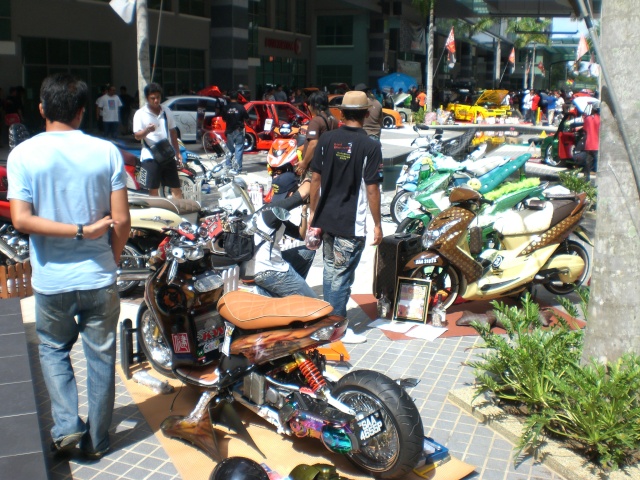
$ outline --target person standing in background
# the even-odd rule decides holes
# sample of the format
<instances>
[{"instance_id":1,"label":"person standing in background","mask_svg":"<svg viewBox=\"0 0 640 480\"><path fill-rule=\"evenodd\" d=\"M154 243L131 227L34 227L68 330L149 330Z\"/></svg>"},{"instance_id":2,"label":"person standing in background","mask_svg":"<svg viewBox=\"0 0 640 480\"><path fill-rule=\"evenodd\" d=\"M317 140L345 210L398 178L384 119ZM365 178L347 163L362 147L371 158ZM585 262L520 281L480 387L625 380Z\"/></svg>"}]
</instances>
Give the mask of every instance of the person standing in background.
<instances>
[{"instance_id":1,"label":"person standing in background","mask_svg":"<svg viewBox=\"0 0 640 480\"><path fill-rule=\"evenodd\" d=\"M41 368L50 399L53 422L51 450L56 453L73 450L78 444L82 453L90 459L99 459L110 450L109 432L115 400L116 333L120 309L117 285L117 266L130 231L130 218L123 159L117 148L112 143L86 134L79 130L89 97L86 83L66 73L48 76L41 85L39 110L46 123L46 131L19 144L8 157L9 198L13 225L20 231L29 235L36 320ZM87 365L88 417L85 422L79 416L78 391L70 356L72 348L81 334Z\"/></svg>"},{"instance_id":2,"label":"person standing in background","mask_svg":"<svg viewBox=\"0 0 640 480\"><path fill-rule=\"evenodd\" d=\"M222 111L222 117L226 124L225 132L227 139L227 144L231 153L234 157L235 165L231 165L231 160L227 159L227 167L236 169L237 175L242 173L245 133L245 121L250 119L244 106L238 103L238 91L231 91L229 94L230 103L225 105Z\"/></svg>"},{"instance_id":3,"label":"person standing in background","mask_svg":"<svg viewBox=\"0 0 640 480\"><path fill-rule=\"evenodd\" d=\"M365 93L369 105L368 114L365 118L363 126L364 130L369 137L375 140L380 141L383 119L382 106L374 96L369 88L363 83L357 84L354 90Z\"/></svg>"},{"instance_id":4,"label":"person standing in background","mask_svg":"<svg viewBox=\"0 0 640 480\"><path fill-rule=\"evenodd\" d=\"M107 93L101 97L95 102L99 110L99 114L102 118L105 138L116 139L118 134L118 129L120 122L120 108L122 107L122 103L116 92L116 87L112 85L107 88Z\"/></svg>"}]
</instances>

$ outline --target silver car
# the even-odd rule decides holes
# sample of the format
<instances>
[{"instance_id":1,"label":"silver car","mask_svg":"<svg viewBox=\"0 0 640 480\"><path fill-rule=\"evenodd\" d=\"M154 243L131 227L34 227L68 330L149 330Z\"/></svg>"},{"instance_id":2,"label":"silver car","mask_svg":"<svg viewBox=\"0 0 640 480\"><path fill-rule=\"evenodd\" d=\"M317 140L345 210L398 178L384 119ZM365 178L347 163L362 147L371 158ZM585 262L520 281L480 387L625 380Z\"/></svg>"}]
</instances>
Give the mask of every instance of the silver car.
<instances>
[{"instance_id":1,"label":"silver car","mask_svg":"<svg viewBox=\"0 0 640 480\"><path fill-rule=\"evenodd\" d=\"M195 142L197 129L197 116L198 108L205 108L205 117L209 117L219 115L222 108L226 103L225 98L216 98L204 96L190 95L170 96L161 104L173 111L173 115L176 122L178 136L184 142Z\"/></svg>"}]
</instances>

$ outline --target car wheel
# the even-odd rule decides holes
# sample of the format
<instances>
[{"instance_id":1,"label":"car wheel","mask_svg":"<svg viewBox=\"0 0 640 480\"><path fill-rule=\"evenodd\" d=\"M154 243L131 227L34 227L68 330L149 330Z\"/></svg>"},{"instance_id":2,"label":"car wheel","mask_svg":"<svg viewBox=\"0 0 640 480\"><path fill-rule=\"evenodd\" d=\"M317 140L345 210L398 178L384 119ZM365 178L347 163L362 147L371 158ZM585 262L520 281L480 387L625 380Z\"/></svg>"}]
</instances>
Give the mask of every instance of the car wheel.
<instances>
[{"instance_id":1,"label":"car wheel","mask_svg":"<svg viewBox=\"0 0 640 480\"><path fill-rule=\"evenodd\" d=\"M390 129L395 127L395 121L393 118L393 117L386 115L388 116L384 116L383 121L383 127L386 129Z\"/></svg>"},{"instance_id":2,"label":"car wheel","mask_svg":"<svg viewBox=\"0 0 640 480\"><path fill-rule=\"evenodd\" d=\"M250 152L256 149L256 139L252 134L248 133L245 134L244 147L244 151L246 152Z\"/></svg>"},{"instance_id":3,"label":"car wheel","mask_svg":"<svg viewBox=\"0 0 640 480\"><path fill-rule=\"evenodd\" d=\"M564 166L564 162L560 159L556 160L553 155L553 145L549 144L545 150L544 157L544 163L550 166L557 167L562 167Z\"/></svg>"},{"instance_id":4,"label":"car wheel","mask_svg":"<svg viewBox=\"0 0 640 480\"><path fill-rule=\"evenodd\" d=\"M400 112L400 114L401 118L404 123L407 123L408 119L407 114L404 112Z\"/></svg>"}]
</instances>

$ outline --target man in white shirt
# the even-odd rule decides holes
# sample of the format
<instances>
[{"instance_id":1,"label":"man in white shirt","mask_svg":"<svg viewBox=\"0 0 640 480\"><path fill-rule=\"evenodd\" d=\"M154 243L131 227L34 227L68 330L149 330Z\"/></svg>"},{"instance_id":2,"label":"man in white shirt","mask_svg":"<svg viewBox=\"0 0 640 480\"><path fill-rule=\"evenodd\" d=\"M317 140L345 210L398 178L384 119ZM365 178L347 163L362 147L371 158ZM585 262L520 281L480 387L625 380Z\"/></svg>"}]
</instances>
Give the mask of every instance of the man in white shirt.
<instances>
[{"instance_id":1,"label":"man in white shirt","mask_svg":"<svg viewBox=\"0 0 640 480\"><path fill-rule=\"evenodd\" d=\"M120 108L122 107L122 103L118 95L117 96L115 86L111 85L108 89L106 94L98 98L96 105L99 110L99 115L102 117L104 129L104 134L105 138L116 139L120 120Z\"/></svg>"}]
</instances>

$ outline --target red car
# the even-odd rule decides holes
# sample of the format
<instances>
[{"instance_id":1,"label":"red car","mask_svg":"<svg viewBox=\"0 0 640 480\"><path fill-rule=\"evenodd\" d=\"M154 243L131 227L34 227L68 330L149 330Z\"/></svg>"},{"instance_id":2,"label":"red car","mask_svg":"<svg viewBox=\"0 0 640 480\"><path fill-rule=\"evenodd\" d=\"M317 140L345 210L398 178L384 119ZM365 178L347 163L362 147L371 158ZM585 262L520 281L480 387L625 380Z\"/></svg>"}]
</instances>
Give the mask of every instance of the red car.
<instances>
[{"instance_id":1,"label":"red car","mask_svg":"<svg viewBox=\"0 0 640 480\"><path fill-rule=\"evenodd\" d=\"M245 122L245 151L262 150L269 150L275 137L273 130L285 123L294 124L305 124L309 122L310 116L287 102L257 101L251 101L243 105L249 114L250 119ZM224 120L220 116L205 118L204 128L208 130L212 130L219 134L226 140L225 130L226 126Z\"/></svg>"}]
</instances>

